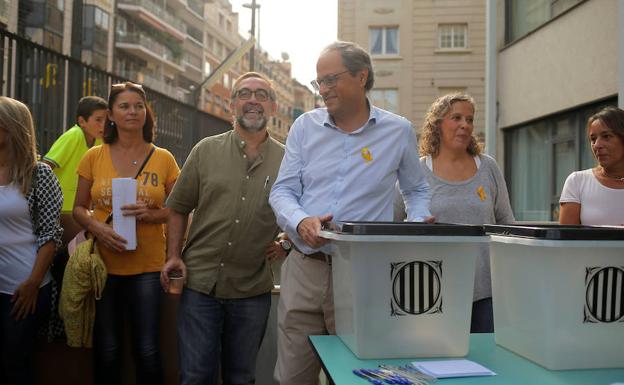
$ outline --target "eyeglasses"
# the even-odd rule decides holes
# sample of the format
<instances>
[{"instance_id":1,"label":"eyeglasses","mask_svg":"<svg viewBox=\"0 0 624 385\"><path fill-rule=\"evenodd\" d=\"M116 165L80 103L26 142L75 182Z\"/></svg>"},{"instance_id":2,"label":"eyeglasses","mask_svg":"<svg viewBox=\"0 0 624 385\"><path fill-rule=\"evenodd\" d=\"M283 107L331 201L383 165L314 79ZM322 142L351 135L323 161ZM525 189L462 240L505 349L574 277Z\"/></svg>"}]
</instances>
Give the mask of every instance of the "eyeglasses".
<instances>
[{"instance_id":1,"label":"eyeglasses","mask_svg":"<svg viewBox=\"0 0 624 385\"><path fill-rule=\"evenodd\" d=\"M313 88L317 91L319 91L322 84L325 84L326 87L331 88L335 87L337 84L339 76L350 71L348 70L335 74L327 76L321 79L316 79L311 81L311 84Z\"/></svg>"},{"instance_id":2,"label":"eyeglasses","mask_svg":"<svg viewBox=\"0 0 624 385\"><path fill-rule=\"evenodd\" d=\"M235 93L236 97L241 100L247 100L251 99L252 95L255 95L255 99L259 102L263 102L267 101L270 97L269 91L262 89L251 90L247 88L242 88Z\"/></svg>"}]
</instances>

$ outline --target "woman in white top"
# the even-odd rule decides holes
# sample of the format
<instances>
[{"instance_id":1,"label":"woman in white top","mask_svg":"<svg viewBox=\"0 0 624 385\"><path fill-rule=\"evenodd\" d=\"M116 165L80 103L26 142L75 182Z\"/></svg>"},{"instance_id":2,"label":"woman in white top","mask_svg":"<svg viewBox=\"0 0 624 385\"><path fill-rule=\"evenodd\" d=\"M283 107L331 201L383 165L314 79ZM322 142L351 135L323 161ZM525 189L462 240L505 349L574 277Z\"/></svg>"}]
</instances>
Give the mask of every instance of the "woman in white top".
<instances>
[{"instance_id":1,"label":"woman in white top","mask_svg":"<svg viewBox=\"0 0 624 385\"><path fill-rule=\"evenodd\" d=\"M560 199L560 216L558 221L562 224L607 225L624 226L624 110L614 107L608 107L588 118L588 137L590 141L592 152L598 163L595 168L574 172L568 176L563 188Z\"/></svg>"},{"instance_id":2,"label":"woman in white top","mask_svg":"<svg viewBox=\"0 0 624 385\"><path fill-rule=\"evenodd\" d=\"M0 384L33 384L31 363L38 323L49 308L51 288L49 268L61 239L62 230L58 222L63 200L59 183L49 166L36 161L36 143L32 118L28 109L22 102L6 97L0 97Z\"/></svg>"}]
</instances>

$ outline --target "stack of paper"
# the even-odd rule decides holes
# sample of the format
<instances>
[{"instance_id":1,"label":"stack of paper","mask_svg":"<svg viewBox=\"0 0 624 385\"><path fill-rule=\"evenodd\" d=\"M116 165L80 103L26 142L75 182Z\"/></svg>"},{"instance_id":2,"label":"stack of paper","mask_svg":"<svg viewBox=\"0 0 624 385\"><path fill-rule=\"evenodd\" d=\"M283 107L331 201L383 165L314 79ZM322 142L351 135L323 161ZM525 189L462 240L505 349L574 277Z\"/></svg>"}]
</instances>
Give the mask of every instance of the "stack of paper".
<instances>
[{"instance_id":1,"label":"stack of paper","mask_svg":"<svg viewBox=\"0 0 624 385\"><path fill-rule=\"evenodd\" d=\"M137 184L136 179L130 178L112 178L112 197L113 219L113 230L127 240L126 250L136 250L136 217L132 216L124 216L120 207L130 204L136 204Z\"/></svg>"},{"instance_id":2,"label":"stack of paper","mask_svg":"<svg viewBox=\"0 0 624 385\"><path fill-rule=\"evenodd\" d=\"M418 361L412 362L412 366L423 373L438 378L465 377L474 376L492 376L497 374L481 365L469 360L463 359L457 359L455 360L425 361Z\"/></svg>"}]
</instances>

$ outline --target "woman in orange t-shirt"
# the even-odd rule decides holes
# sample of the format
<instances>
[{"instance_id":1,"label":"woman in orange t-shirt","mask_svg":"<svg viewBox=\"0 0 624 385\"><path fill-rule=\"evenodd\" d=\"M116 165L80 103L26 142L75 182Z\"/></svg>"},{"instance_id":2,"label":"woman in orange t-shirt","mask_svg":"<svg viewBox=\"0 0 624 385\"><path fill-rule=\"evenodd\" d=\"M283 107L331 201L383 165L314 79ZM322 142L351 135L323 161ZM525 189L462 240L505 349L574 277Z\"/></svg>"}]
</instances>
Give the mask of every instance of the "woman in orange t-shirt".
<instances>
[{"instance_id":1,"label":"woman in orange t-shirt","mask_svg":"<svg viewBox=\"0 0 624 385\"><path fill-rule=\"evenodd\" d=\"M77 222L96 237L97 243L108 272L108 276L101 300L97 301L96 316L94 331L95 384L121 384L121 327L125 315L128 318L135 351L137 384L162 384L162 371L160 359L158 334L162 291L159 281L159 273L165 261L165 239L163 225L166 221L168 209L164 208L164 202L178 177L179 169L171 153L153 145L154 119L146 100L146 96L142 86L129 82L113 85L108 99L108 115L104 131L104 144L92 148L86 153L78 167L79 180L73 214ZM136 217L136 250L126 250L126 240L114 231L112 226L105 221L112 210L112 178L134 178L146 158L148 160L137 179L137 204L122 206L123 215ZM93 215L89 210L93 206Z\"/></svg>"}]
</instances>

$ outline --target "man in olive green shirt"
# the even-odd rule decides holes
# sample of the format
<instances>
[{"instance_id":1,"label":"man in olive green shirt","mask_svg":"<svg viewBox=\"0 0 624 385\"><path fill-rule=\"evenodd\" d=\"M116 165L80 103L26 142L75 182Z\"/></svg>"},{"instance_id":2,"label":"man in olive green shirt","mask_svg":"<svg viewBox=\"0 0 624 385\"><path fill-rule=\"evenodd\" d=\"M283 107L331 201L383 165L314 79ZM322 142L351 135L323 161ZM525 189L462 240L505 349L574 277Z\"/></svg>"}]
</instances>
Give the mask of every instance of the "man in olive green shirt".
<instances>
[{"instance_id":1,"label":"man in olive green shirt","mask_svg":"<svg viewBox=\"0 0 624 385\"><path fill-rule=\"evenodd\" d=\"M272 283L272 276L267 248L278 233L276 220L267 199L276 178L285 148L267 134L266 124L276 110L275 94L268 79L258 73L250 72L239 77L234 84L231 99L231 106L234 116L234 129L225 133L203 139L193 148L167 201L171 213L167 223L167 261L161 274L162 285L167 289L171 272L181 273L187 283L181 297L177 322L181 385L200 384L216 384L220 365L224 384L254 384L256 359L266 326L270 309ZM189 213L194 210L193 217L185 247L181 253Z\"/></svg>"}]
</instances>

